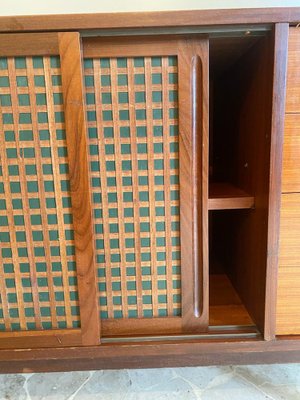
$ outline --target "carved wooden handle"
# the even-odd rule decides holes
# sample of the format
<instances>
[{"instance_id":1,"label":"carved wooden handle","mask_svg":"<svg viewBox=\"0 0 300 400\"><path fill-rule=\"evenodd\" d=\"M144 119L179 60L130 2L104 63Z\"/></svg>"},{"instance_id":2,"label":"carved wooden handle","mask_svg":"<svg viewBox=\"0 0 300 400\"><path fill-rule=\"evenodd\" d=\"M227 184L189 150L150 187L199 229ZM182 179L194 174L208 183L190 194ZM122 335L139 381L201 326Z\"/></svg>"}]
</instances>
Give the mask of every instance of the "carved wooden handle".
<instances>
[{"instance_id":1,"label":"carved wooden handle","mask_svg":"<svg viewBox=\"0 0 300 400\"><path fill-rule=\"evenodd\" d=\"M202 176L202 117L203 113L202 104L202 94L203 82L202 63L201 58L197 55L193 56L191 65L192 71L192 141L193 139L192 147L193 151L192 160L193 192L193 252L194 256L193 260L194 280L194 313L195 317L200 317L203 311L203 294L202 285L203 273L202 268L203 264L202 241L203 234L202 229L202 187L203 183Z\"/></svg>"}]
</instances>

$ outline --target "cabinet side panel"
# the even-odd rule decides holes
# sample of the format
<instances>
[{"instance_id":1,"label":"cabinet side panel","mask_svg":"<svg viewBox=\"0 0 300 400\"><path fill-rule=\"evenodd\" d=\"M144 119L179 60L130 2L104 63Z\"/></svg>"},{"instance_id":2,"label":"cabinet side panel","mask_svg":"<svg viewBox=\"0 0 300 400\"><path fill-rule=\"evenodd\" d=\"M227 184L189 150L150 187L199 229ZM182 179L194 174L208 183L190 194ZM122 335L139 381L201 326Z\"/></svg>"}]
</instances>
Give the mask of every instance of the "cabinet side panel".
<instances>
[{"instance_id":1,"label":"cabinet side panel","mask_svg":"<svg viewBox=\"0 0 300 400\"><path fill-rule=\"evenodd\" d=\"M287 85L285 125L283 153L282 186L280 229L279 266L277 306L276 327L276 333L281 335L294 334L300 334L300 231L300 164L299 151L300 141L299 137L300 127L300 29L296 28L289 28Z\"/></svg>"},{"instance_id":2,"label":"cabinet side panel","mask_svg":"<svg viewBox=\"0 0 300 400\"><path fill-rule=\"evenodd\" d=\"M280 241L280 248L279 264L281 267L284 266L291 267L300 266L300 193L286 193L282 194L281 211Z\"/></svg>"},{"instance_id":3,"label":"cabinet side panel","mask_svg":"<svg viewBox=\"0 0 300 400\"><path fill-rule=\"evenodd\" d=\"M299 305L300 293L300 266L290 267L280 266L278 275L279 283L278 289L277 322L276 331L277 335L296 335L300 333L300 309Z\"/></svg>"},{"instance_id":4,"label":"cabinet side panel","mask_svg":"<svg viewBox=\"0 0 300 400\"><path fill-rule=\"evenodd\" d=\"M300 113L300 67L299 69L300 61L300 28L290 28L289 31L288 57L287 87L286 104L286 113Z\"/></svg>"},{"instance_id":5,"label":"cabinet side panel","mask_svg":"<svg viewBox=\"0 0 300 400\"><path fill-rule=\"evenodd\" d=\"M282 193L291 193L300 192L300 156L299 158L300 150L300 112L296 114L286 114L285 119L284 141L283 150L283 158L282 181Z\"/></svg>"},{"instance_id":6,"label":"cabinet side panel","mask_svg":"<svg viewBox=\"0 0 300 400\"><path fill-rule=\"evenodd\" d=\"M281 211L280 246L279 271L278 282L277 317L277 326L276 333L281 335L286 334L300 334L300 242L300 193L287 193L282 195Z\"/></svg>"}]
</instances>

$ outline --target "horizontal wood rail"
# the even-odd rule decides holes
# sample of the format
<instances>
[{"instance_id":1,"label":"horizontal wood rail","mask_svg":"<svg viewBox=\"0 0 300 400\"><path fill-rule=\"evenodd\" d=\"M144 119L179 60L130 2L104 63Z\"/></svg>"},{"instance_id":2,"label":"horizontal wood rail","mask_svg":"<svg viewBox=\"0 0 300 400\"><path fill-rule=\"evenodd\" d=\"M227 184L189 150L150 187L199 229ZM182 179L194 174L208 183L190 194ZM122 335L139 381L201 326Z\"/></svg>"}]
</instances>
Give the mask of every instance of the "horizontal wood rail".
<instances>
[{"instance_id":1,"label":"horizontal wood rail","mask_svg":"<svg viewBox=\"0 0 300 400\"><path fill-rule=\"evenodd\" d=\"M278 8L229 9L217 10L197 10L175 11L133 12L86 14L58 15L14 16L5 16L0 18L0 32L11 32L58 31L96 29L114 29L137 28L157 28L180 27L211 26L233 24L259 24L285 22L292 24L297 24L300 20L300 7Z\"/></svg>"},{"instance_id":2,"label":"horizontal wood rail","mask_svg":"<svg viewBox=\"0 0 300 400\"><path fill-rule=\"evenodd\" d=\"M299 362L300 354L300 341L296 336L269 342L260 340L246 340L242 342L233 339L222 342L218 340L208 340L187 342L136 344L114 344L90 347L78 347L45 349L19 350L4 350L0 352L0 373L18 372L27 373L31 372L103 369L157 367L168 367L210 365L241 364Z\"/></svg>"}]
</instances>

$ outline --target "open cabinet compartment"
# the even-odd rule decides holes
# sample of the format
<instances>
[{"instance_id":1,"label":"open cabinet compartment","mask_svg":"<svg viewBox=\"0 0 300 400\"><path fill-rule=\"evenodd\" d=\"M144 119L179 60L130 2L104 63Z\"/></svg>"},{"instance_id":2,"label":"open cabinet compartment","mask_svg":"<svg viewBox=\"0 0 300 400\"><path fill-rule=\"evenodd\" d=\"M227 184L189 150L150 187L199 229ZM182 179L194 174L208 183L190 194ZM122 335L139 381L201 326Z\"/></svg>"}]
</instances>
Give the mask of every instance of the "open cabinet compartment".
<instances>
[{"instance_id":1,"label":"open cabinet compartment","mask_svg":"<svg viewBox=\"0 0 300 400\"><path fill-rule=\"evenodd\" d=\"M215 38L210 40L210 143L209 166L209 197L210 221L209 226L210 270L210 325L256 325L260 333L264 331L265 312L267 247L268 206L270 158L271 113L272 70L273 66L272 51L272 33L266 33L256 36L246 35L233 38Z\"/></svg>"}]
</instances>

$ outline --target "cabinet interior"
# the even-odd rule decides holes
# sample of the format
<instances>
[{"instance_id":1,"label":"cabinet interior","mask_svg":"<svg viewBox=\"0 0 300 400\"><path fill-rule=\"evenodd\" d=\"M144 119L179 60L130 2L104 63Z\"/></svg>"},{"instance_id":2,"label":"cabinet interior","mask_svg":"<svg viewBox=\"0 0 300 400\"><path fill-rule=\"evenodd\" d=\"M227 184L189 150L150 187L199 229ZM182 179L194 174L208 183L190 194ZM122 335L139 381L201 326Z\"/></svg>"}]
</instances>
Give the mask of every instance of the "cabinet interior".
<instances>
[{"instance_id":1,"label":"cabinet interior","mask_svg":"<svg viewBox=\"0 0 300 400\"><path fill-rule=\"evenodd\" d=\"M210 40L210 122L209 145L209 250L210 292L210 325L255 325L261 333L264 329L264 314L265 300L267 244L268 192L271 113L272 54L271 49L272 44L271 37L267 32L260 36L253 37L246 35L234 38L214 38Z\"/></svg>"}]
</instances>

